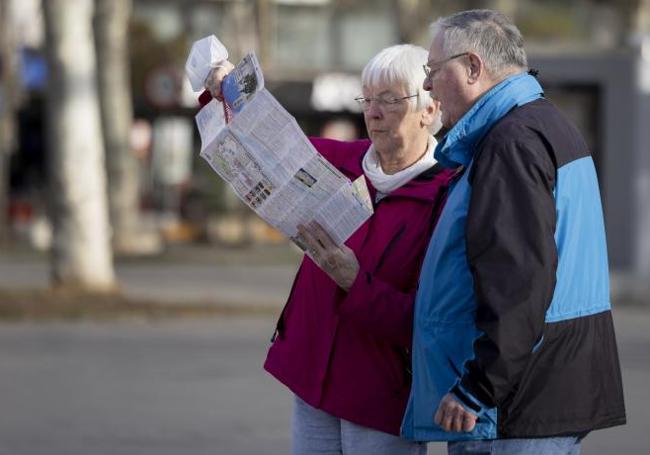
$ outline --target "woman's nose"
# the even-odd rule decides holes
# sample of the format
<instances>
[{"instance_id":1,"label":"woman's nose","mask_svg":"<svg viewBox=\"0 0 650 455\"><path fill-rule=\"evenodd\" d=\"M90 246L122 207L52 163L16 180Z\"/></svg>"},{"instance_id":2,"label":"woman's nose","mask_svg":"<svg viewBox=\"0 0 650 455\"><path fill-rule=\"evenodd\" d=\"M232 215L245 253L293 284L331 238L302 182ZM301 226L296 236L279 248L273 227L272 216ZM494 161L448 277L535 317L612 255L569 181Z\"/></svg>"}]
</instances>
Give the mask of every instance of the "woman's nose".
<instances>
[{"instance_id":1,"label":"woman's nose","mask_svg":"<svg viewBox=\"0 0 650 455\"><path fill-rule=\"evenodd\" d=\"M376 118L380 116L381 114L381 110L379 107L379 103L373 100L368 106L365 111L367 116L371 117Z\"/></svg>"}]
</instances>

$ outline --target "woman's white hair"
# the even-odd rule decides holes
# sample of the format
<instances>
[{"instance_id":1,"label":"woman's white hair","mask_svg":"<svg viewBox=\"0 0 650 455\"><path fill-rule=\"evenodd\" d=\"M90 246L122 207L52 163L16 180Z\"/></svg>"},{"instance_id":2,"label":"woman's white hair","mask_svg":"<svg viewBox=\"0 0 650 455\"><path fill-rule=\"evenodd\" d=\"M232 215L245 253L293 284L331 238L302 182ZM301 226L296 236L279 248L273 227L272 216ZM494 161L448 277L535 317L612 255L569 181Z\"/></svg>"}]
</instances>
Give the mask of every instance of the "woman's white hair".
<instances>
[{"instance_id":1,"label":"woman's white hair","mask_svg":"<svg viewBox=\"0 0 650 455\"><path fill-rule=\"evenodd\" d=\"M396 87L403 87L409 95L419 95L408 100L410 105L414 111L420 111L433 103L429 93L423 89L424 76L423 65L427 64L428 51L422 47L410 44L400 44L383 49L370 60L363 69L361 76L362 86L372 88L386 85ZM438 115L430 130L432 134L437 133L442 126L440 119L440 109Z\"/></svg>"}]
</instances>

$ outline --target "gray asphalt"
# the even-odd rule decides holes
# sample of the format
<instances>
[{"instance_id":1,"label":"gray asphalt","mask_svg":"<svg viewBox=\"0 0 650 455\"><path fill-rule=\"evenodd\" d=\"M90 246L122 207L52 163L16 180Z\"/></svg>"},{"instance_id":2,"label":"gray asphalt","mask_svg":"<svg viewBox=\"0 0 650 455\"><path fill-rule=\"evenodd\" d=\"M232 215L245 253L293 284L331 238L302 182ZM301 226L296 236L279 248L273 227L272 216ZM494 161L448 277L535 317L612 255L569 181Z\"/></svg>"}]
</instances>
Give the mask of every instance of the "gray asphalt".
<instances>
[{"instance_id":1,"label":"gray asphalt","mask_svg":"<svg viewBox=\"0 0 650 455\"><path fill-rule=\"evenodd\" d=\"M266 339L273 325L270 320L183 322L153 325L141 323L13 325L0 327L0 386L3 410L0 414L0 454L11 455L122 454L126 455L286 453L289 406L288 393L260 370Z\"/></svg>"},{"instance_id":2,"label":"gray asphalt","mask_svg":"<svg viewBox=\"0 0 650 455\"><path fill-rule=\"evenodd\" d=\"M129 321L97 323L37 323L0 324L0 455L118 455L289 454L290 394L261 369L274 323L273 318L258 317L157 322ZM268 306L269 311L278 315L297 265L297 257L274 250L259 250L253 259L233 251L204 251L181 249L160 260L117 261L117 273L125 294L167 302L198 301ZM629 422L626 426L593 433L585 439L583 454L650 454L650 308L627 307L615 308ZM42 255L0 254L0 288L48 288L48 268ZM429 455L446 454L443 444L430 444Z\"/></svg>"},{"instance_id":3,"label":"gray asphalt","mask_svg":"<svg viewBox=\"0 0 650 455\"><path fill-rule=\"evenodd\" d=\"M261 369L274 323L272 318L226 319L156 323L130 321L103 323L0 324L0 455L68 455L75 454L120 455L289 454L290 394ZM624 307L615 311L624 376L629 423L625 426L593 433L585 440L583 454L646 454L650 452L650 394L648 390L650 373L650 311ZM429 454L445 454L444 446L432 443Z\"/></svg>"}]
</instances>

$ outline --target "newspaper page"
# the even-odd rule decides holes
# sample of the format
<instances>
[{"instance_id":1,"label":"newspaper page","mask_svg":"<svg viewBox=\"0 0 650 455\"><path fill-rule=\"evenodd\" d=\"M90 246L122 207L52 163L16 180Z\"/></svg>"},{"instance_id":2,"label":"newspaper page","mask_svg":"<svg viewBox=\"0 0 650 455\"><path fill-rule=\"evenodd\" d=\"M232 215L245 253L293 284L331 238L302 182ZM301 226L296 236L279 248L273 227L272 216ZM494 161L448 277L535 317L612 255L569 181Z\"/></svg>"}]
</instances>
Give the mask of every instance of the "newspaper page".
<instances>
[{"instance_id":1,"label":"newspaper page","mask_svg":"<svg viewBox=\"0 0 650 455\"><path fill-rule=\"evenodd\" d=\"M236 94L232 82L230 95L224 94L225 100L240 100L239 108L229 125L225 123L222 104L214 99L197 114L196 119L202 142L201 155L222 178L231 185L238 197L266 221L304 249L297 235L297 225L306 225L313 220L320 223L338 245L344 242L374 213L363 175L353 183L320 155L302 131L296 121L263 86L259 85L251 92L250 85ZM244 74L259 73L259 66L251 65L255 54L249 54L242 63L243 67L235 76L245 78Z\"/></svg>"},{"instance_id":2,"label":"newspaper page","mask_svg":"<svg viewBox=\"0 0 650 455\"><path fill-rule=\"evenodd\" d=\"M202 144L208 144L214 141L214 140L219 133L226 125L225 115L222 104L213 100L201 109L195 117Z\"/></svg>"}]
</instances>

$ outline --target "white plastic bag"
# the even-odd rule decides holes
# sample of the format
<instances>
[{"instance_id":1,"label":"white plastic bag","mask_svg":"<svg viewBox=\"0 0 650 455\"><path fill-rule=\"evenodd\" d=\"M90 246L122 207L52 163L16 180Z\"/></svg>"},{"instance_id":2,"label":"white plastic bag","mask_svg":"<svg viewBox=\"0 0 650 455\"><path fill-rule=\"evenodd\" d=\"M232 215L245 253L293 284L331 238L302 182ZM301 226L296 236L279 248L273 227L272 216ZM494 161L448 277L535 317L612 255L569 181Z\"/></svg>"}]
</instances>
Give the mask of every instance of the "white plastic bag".
<instances>
[{"instance_id":1,"label":"white plastic bag","mask_svg":"<svg viewBox=\"0 0 650 455\"><path fill-rule=\"evenodd\" d=\"M228 52L224 45L214 35L210 35L197 41L193 44L185 66L185 70L191 84L193 90L196 92L203 90L205 81L209 74L212 68L217 67L219 63L228 59Z\"/></svg>"}]
</instances>

